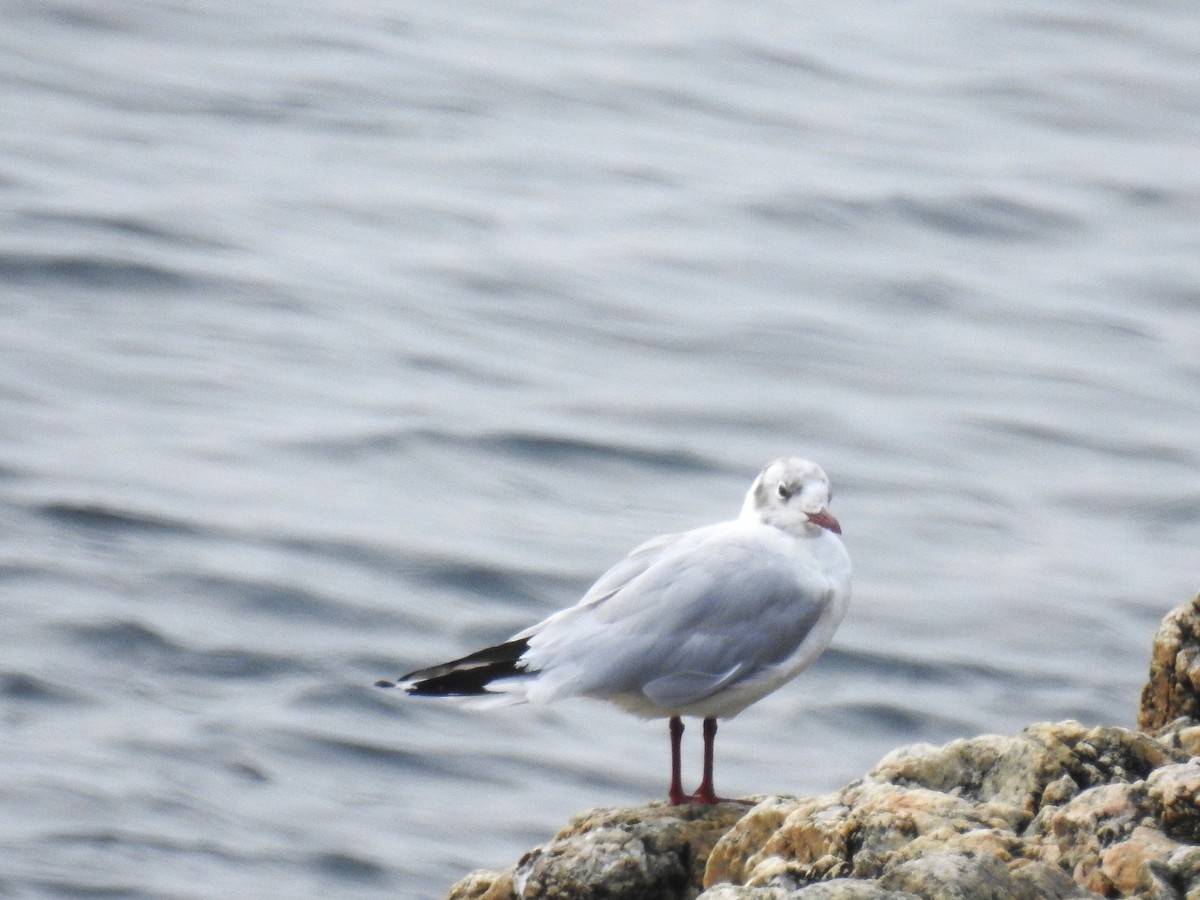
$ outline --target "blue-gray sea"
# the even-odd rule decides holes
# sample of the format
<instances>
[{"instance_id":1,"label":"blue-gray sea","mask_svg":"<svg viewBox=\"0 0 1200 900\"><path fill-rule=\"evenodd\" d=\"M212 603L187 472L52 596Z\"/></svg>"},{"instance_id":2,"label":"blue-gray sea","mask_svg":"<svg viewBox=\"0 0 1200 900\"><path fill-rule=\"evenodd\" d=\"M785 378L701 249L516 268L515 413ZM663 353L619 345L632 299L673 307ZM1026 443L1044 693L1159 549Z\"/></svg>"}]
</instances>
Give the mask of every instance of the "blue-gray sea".
<instances>
[{"instance_id":1,"label":"blue-gray sea","mask_svg":"<svg viewBox=\"0 0 1200 900\"><path fill-rule=\"evenodd\" d=\"M795 2L298 2L3 2L0 72L0 896L20 898L435 898L470 868L506 866L582 809L663 797L669 764L666 728L591 703L473 712L373 689L372 682L495 642L576 599L599 573L645 537L733 517L759 466L779 454L810 456L828 469L855 572L855 600L830 652L808 673L721 728L716 783L723 794L822 793L858 776L892 748L1066 718L1131 726L1156 622L1200 586L1200 20L1192 0L1024 0ZM699 776L696 728L684 738L687 782Z\"/></svg>"}]
</instances>

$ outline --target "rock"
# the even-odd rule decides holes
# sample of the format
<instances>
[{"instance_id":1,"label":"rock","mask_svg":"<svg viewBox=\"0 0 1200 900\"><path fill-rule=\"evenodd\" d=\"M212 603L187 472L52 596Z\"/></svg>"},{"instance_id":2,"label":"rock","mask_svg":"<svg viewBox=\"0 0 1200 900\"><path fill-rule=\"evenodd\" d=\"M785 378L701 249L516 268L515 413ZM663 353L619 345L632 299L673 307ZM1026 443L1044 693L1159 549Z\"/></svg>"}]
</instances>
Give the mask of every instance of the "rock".
<instances>
[{"instance_id":1,"label":"rock","mask_svg":"<svg viewBox=\"0 0 1200 900\"><path fill-rule=\"evenodd\" d=\"M705 892L701 896L706 900L788 900L796 895L785 888L749 887L731 884L724 884Z\"/></svg>"},{"instance_id":2,"label":"rock","mask_svg":"<svg viewBox=\"0 0 1200 900\"><path fill-rule=\"evenodd\" d=\"M1134 828L1129 838L1111 846L1101 854L1100 869L1108 882L1120 896L1130 896L1138 890L1140 882L1154 874L1153 862L1166 862L1180 845L1155 828L1140 825Z\"/></svg>"},{"instance_id":3,"label":"rock","mask_svg":"<svg viewBox=\"0 0 1200 900\"><path fill-rule=\"evenodd\" d=\"M512 882L513 868L499 872L476 871L471 873L452 887L447 900L511 900L516 896Z\"/></svg>"},{"instance_id":4,"label":"rock","mask_svg":"<svg viewBox=\"0 0 1200 900\"><path fill-rule=\"evenodd\" d=\"M718 840L708 858L704 878L704 884L714 884L726 882L743 883L747 865L756 858L758 852L777 831L789 814L800 805L794 798L777 797L769 799L755 806Z\"/></svg>"},{"instance_id":5,"label":"rock","mask_svg":"<svg viewBox=\"0 0 1200 900\"><path fill-rule=\"evenodd\" d=\"M1111 726L1087 727L1077 722L1037 723L1011 736L989 735L954 741L940 747L920 744L894 750L863 777L835 792L810 798L767 797L751 807L737 804L669 806L659 803L627 809L600 809L578 816L548 843L529 852L512 868L496 873L474 872L452 888L449 900L517 900L523 898L634 900L969 900L1124 897L1140 900L1200 900L1200 754L1200 668L1200 597L1169 614L1159 630L1138 721L1154 735Z\"/></svg>"},{"instance_id":6,"label":"rock","mask_svg":"<svg viewBox=\"0 0 1200 900\"><path fill-rule=\"evenodd\" d=\"M1003 839L992 829L982 813L961 797L924 788L907 788L889 784L868 784L848 798L847 830L853 834L853 840L844 845L850 854L845 867L857 878L878 878L896 866L950 846L974 850L983 842L992 854L1009 857Z\"/></svg>"},{"instance_id":7,"label":"rock","mask_svg":"<svg viewBox=\"0 0 1200 900\"><path fill-rule=\"evenodd\" d=\"M791 886L848 874L848 861L846 809L838 795L828 795L796 803L778 829L756 850L741 860L735 860L730 869L744 872L748 884L784 883ZM705 888L719 882L720 872L706 870L704 881ZM736 825L733 833L741 832L754 814L753 810L751 815Z\"/></svg>"},{"instance_id":8,"label":"rock","mask_svg":"<svg viewBox=\"0 0 1200 900\"><path fill-rule=\"evenodd\" d=\"M1059 898L1092 897L1092 893L1076 883L1071 876L1060 868L1039 862L1027 862L1018 860L1009 869L1016 883L1019 894L1045 900L1055 900Z\"/></svg>"},{"instance_id":9,"label":"rock","mask_svg":"<svg viewBox=\"0 0 1200 900\"><path fill-rule=\"evenodd\" d=\"M1200 842L1200 759L1194 758L1187 763L1162 767L1153 772L1147 780L1147 794L1165 831L1174 837L1193 844Z\"/></svg>"},{"instance_id":10,"label":"rock","mask_svg":"<svg viewBox=\"0 0 1200 900\"><path fill-rule=\"evenodd\" d=\"M904 891L895 891L884 888L870 881L851 878L845 878L810 885L792 894L789 900L921 900L920 896Z\"/></svg>"},{"instance_id":11,"label":"rock","mask_svg":"<svg viewBox=\"0 0 1200 900\"><path fill-rule=\"evenodd\" d=\"M934 851L910 860L892 868L878 882L886 889L906 890L928 900L1042 900L1039 896L1031 893L1031 886L1014 878L1003 861L988 854L948 851Z\"/></svg>"},{"instance_id":12,"label":"rock","mask_svg":"<svg viewBox=\"0 0 1200 900\"><path fill-rule=\"evenodd\" d=\"M671 806L658 802L627 809L596 809L575 817L550 842L527 853L512 870L492 874L476 872L454 886L449 895L450 900L511 900L527 897L558 897L576 900L654 897L664 900L692 900L700 891L700 883L706 862L716 840L746 814L747 806L735 803Z\"/></svg>"},{"instance_id":13,"label":"rock","mask_svg":"<svg viewBox=\"0 0 1200 900\"><path fill-rule=\"evenodd\" d=\"M1151 733L1164 728L1183 716L1195 725L1200 718L1200 594L1191 601L1173 610L1162 622L1154 638L1149 680L1142 690L1138 721L1139 730Z\"/></svg>"},{"instance_id":14,"label":"rock","mask_svg":"<svg viewBox=\"0 0 1200 900\"><path fill-rule=\"evenodd\" d=\"M1131 831L1141 816L1139 797L1128 783L1091 787L1060 807L1046 807L1028 830L1041 838L1037 854L1043 861L1052 863L1071 873L1075 881L1098 893L1106 894L1111 886L1110 880L1101 871L1101 853L1106 848L1105 838L1118 839Z\"/></svg>"},{"instance_id":15,"label":"rock","mask_svg":"<svg viewBox=\"0 0 1200 900\"><path fill-rule=\"evenodd\" d=\"M849 878L842 878L831 881L822 882L794 891L783 888L737 886L728 884L720 885L704 892L701 896L702 900L922 900L919 896L908 892L888 890L871 881Z\"/></svg>"},{"instance_id":16,"label":"rock","mask_svg":"<svg viewBox=\"0 0 1200 900\"><path fill-rule=\"evenodd\" d=\"M1180 749L1189 756L1200 755L1200 726L1194 720L1184 717L1180 717L1153 734L1161 742L1175 749Z\"/></svg>"}]
</instances>

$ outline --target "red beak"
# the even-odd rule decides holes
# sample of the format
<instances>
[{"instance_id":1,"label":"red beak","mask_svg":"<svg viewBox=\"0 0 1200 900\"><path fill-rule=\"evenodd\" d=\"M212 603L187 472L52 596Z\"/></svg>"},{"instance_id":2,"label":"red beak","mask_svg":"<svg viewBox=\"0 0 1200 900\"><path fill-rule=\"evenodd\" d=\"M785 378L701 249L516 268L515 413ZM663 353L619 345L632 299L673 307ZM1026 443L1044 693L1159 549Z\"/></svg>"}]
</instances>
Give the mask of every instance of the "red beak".
<instances>
[{"instance_id":1,"label":"red beak","mask_svg":"<svg viewBox=\"0 0 1200 900\"><path fill-rule=\"evenodd\" d=\"M833 532L840 535L842 532L839 522L829 513L827 509L823 508L816 512L807 514L809 521Z\"/></svg>"}]
</instances>

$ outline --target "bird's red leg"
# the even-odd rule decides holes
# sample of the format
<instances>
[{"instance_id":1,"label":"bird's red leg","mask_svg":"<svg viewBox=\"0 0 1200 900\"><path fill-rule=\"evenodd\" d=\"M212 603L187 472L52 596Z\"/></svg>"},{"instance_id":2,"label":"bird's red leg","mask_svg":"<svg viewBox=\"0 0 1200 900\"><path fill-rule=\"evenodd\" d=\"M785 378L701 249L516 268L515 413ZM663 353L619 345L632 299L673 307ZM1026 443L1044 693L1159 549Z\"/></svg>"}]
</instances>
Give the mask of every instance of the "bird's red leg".
<instances>
[{"instance_id":1,"label":"bird's red leg","mask_svg":"<svg viewBox=\"0 0 1200 900\"><path fill-rule=\"evenodd\" d=\"M713 784L713 766L715 737L717 730L717 720L713 718L704 718L703 723L704 753L703 776L699 789L691 798L694 802L705 804L714 804L728 801L716 795Z\"/></svg>"},{"instance_id":2,"label":"bird's red leg","mask_svg":"<svg viewBox=\"0 0 1200 900\"><path fill-rule=\"evenodd\" d=\"M684 725L680 717L670 717L669 727L672 745L672 773L671 782L668 794L669 802L673 805L678 805L692 801L692 797L684 794L681 783L681 742L684 729Z\"/></svg>"}]
</instances>

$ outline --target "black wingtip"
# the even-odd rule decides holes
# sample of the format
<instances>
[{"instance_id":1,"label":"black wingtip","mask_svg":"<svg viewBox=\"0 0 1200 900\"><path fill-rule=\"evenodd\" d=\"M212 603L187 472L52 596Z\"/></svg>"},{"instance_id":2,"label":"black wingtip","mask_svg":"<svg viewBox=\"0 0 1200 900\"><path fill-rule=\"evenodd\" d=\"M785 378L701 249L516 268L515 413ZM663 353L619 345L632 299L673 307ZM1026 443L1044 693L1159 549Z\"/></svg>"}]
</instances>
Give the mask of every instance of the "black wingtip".
<instances>
[{"instance_id":1,"label":"black wingtip","mask_svg":"<svg viewBox=\"0 0 1200 900\"><path fill-rule=\"evenodd\" d=\"M494 693L488 688L494 681L518 677L529 674L525 667L518 662L509 662L505 661L485 664L455 671L415 681L406 688L407 693L414 696L440 697L449 696L476 696Z\"/></svg>"},{"instance_id":2,"label":"black wingtip","mask_svg":"<svg viewBox=\"0 0 1200 900\"><path fill-rule=\"evenodd\" d=\"M481 650L459 659L403 675L396 681L380 680L375 683L377 687L392 688L403 685L406 693L415 696L476 696L490 693L488 686L491 681L533 675L521 661L521 656L528 648L528 639L517 639Z\"/></svg>"},{"instance_id":3,"label":"black wingtip","mask_svg":"<svg viewBox=\"0 0 1200 900\"><path fill-rule=\"evenodd\" d=\"M517 664L523 654L528 648L528 638L510 641L484 649L448 662L404 674L397 681L401 683L425 681L476 667L498 664Z\"/></svg>"}]
</instances>

